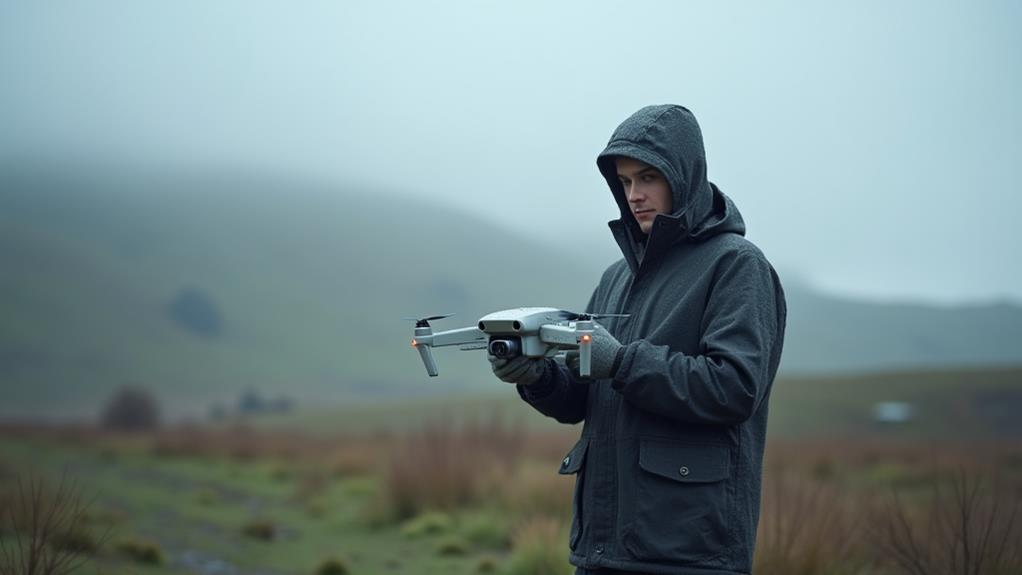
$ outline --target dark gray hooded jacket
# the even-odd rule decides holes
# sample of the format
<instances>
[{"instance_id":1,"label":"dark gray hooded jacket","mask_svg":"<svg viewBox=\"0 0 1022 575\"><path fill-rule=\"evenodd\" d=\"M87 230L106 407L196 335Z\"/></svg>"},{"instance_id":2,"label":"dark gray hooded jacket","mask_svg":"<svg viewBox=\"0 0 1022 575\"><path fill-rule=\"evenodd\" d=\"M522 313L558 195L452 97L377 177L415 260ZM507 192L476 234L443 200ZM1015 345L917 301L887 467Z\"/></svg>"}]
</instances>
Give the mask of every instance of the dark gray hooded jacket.
<instances>
[{"instance_id":1,"label":"dark gray hooded jacket","mask_svg":"<svg viewBox=\"0 0 1022 575\"><path fill-rule=\"evenodd\" d=\"M568 368L550 360L543 380L518 391L538 411L567 424L585 421L580 440L561 462L560 474L577 474L570 544L572 564L588 569L607 568L663 574L745 574L750 572L759 512L761 473L769 396L781 354L786 314L784 295L776 273L758 248L744 238L745 226L736 206L708 178L701 134L693 114L681 106L652 106L638 111L617 128L597 163L621 209L621 218L608 223L625 257L607 268L587 307L588 312L630 314L629 318L610 318L600 321L623 345L612 380L579 380ZM648 236L643 235L631 213L613 161L620 154L655 166L668 179L673 195L673 214L656 216Z\"/></svg>"}]
</instances>

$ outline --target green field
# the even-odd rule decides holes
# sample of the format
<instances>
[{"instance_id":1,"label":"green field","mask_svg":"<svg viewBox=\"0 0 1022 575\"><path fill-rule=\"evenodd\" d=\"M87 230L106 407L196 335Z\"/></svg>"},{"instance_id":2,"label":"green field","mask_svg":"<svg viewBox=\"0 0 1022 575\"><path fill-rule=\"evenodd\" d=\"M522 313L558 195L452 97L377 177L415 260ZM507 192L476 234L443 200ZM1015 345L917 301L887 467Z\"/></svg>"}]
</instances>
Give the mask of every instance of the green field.
<instances>
[{"instance_id":1,"label":"green field","mask_svg":"<svg viewBox=\"0 0 1022 575\"><path fill-rule=\"evenodd\" d=\"M921 371L903 371L865 375L795 378L782 376L775 382L770 401L769 435L783 439L856 437L945 441L1002 439L1022 439L1022 420L1016 415L1022 412L1022 367ZM261 427L292 429L310 433L330 433L413 428L435 420L471 420L496 418L540 430L557 429L559 424L527 408L510 387L494 381L494 392L465 394L304 410L285 415L255 419L252 423ZM874 407L881 402L905 402L913 407L912 417L906 422L888 423L878 421L873 414Z\"/></svg>"},{"instance_id":2,"label":"green field","mask_svg":"<svg viewBox=\"0 0 1022 575\"><path fill-rule=\"evenodd\" d=\"M578 426L559 426L531 413L508 388L504 394L367 405L246 420L175 426L140 434L117 434L90 427L27 425L0 428L0 500L5 511L0 538L10 550L30 523L18 488L43 479L51 495L64 477L89 504L72 535L60 535L46 549L85 549L79 573L441 574L500 573L506 575L568 573L565 530L570 517L572 479L556 475L559 460L578 434ZM1019 369L890 374L867 377L779 381L773 397L756 573L767 575L786 573L906 573L887 544L914 533L920 560L936 569L954 542L955 489L976 490L967 510L974 530L987 524L1007 547L979 573L1007 575L1022 565L1022 521L1009 522L1007 513L1022 504L1022 448L1010 405L1019 398ZM876 402L897 400L914 404L916 417L900 424L874 422L869 411ZM884 535L899 512L910 518L908 531ZM925 530L930 523L949 526L946 533Z\"/></svg>"}]
</instances>

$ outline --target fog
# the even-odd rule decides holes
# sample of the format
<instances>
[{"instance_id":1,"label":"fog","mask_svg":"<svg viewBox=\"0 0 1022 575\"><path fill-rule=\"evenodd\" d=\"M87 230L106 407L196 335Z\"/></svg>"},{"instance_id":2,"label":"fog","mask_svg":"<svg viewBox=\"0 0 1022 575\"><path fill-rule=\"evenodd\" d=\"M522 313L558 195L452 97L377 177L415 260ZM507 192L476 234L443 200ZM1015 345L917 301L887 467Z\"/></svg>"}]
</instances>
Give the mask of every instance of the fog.
<instances>
[{"instance_id":1,"label":"fog","mask_svg":"<svg viewBox=\"0 0 1022 575\"><path fill-rule=\"evenodd\" d=\"M750 236L789 277L840 294L869 298L947 302L1022 298L1022 267L1013 255L1015 221L1022 210L1019 188L1022 152L1022 40L1017 33L1022 7L1014 2L935 3L931 2L753 3L613 2L340 2L336 3L178 2L7 2L0 5L0 161L84 161L98 165L189 170L212 166L317 177L364 195L359 206L386 231L387 215L373 210L374 194L393 193L427 197L550 242L553 250L607 262L617 254L604 223L617 213L594 160L617 123L642 105L669 102L688 106L700 120L706 141L710 178L736 201L746 220Z\"/></svg>"}]
</instances>

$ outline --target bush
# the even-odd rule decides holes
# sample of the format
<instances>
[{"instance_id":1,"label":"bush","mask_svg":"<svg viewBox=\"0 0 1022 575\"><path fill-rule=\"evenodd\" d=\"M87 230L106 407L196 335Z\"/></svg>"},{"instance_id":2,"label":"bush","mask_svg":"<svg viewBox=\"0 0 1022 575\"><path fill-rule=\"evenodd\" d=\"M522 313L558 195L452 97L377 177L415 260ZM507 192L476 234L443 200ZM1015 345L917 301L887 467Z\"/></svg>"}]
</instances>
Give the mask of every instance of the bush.
<instances>
[{"instance_id":1,"label":"bush","mask_svg":"<svg viewBox=\"0 0 1022 575\"><path fill-rule=\"evenodd\" d=\"M438 544L437 549L437 553L442 556L465 556L469 551L467 543L463 539L456 537L449 537Z\"/></svg>"},{"instance_id":2,"label":"bush","mask_svg":"<svg viewBox=\"0 0 1022 575\"><path fill-rule=\"evenodd\" d=\"M511 542L507 521L495 512L481 513L467 516L462 520L460 532L475 546L495 550L509 548Z\"/></svg>"},{"instance_id":3,"label":"bush","mask_svg":"<svg viewBox=\"0 0 1022 575\"><path fill-rule=\"evenodd\" d=\"M116 548L122 554L139 563L151 565L159 565L163 563L164 557L162 550L158 543L150 540L142 539L125 539L117 543Z\"/></svg>"},{"instance_id":4,"label":"bush","mask_svg":"<svg viewBox=\"0 0 1022 575\"><path fill-rule=\"evenodd\" d=\"M875 535L874 543L895 573L914 575L936 575L977 574L1004 575L1022 573L1022 491L1004 490L1002 485L990 482L980 475L968 472L963 467L945 482L935 481L930 487L930 497L921 505L911 505L897 490L893 493L881 515L883 520Z\"/></svg>"},{"instance_id":5,"label":"bush","mask_svg":"<svg viewBox=\"0 0 1022 575\"><path fill-rule=\"evenodd\" d=\"M264 541L270 541L274 539L276 530L274 526L270 521L264 520L254 520L243 526L242 533L247 536Z\"/></svg>"},{"instance_id":6,"label":"bush","mask_svg":"<svg viewBox=\"0 0 1022 575\"><path fill-rule=\"evenodd\" d=\"M475 569L475 573L485 574L497 572L498 566L497 560L494 557L486 556L479 559Z\"/></svg>"},{"instance_id":7,"label":"bush","mask_svg":"<svg viewBox=\"0 0 1022 575\"><path fill-rule=\"evenodd\" d=\"M85 560L87 555L95 553L105 540L106 534L95 539L85 524L87 506L82 503L77 485L64 476L53 490L38 476L29 476L27 480L18 479L16 490L8 495L0 508L0 521L3 525L3 532L11 532L16 535L11 542L0 538L0 575L64 575L75 571Z\"/></svg>"},{"instance_id":8,"label":"bush","mask_svg":"<svg viewBox=\"0 0 1022 575\"><path fill-rule=\"evenodd\" d=\"M348 575L350 571L345 562L337 558L328 558L319 565L315 571L316 575Z\"/></svg>"},{"instance_id":9,"label":"bush","mask_svg":"<svg viewBox=\"0 0 1022 575\"><path fill-rule=\"evenodd\" d=\"M118 390L109 401L102 412L101 423L104 428L116 431L127 432L138 432L155 430L159 427L160 419L160 408L154 395L147 389L136 386L125 386Z\"/></svg>"},{"instance_id":10,"label":"bush","mask_svg":"<svg viewBox=\"0 0 1022 575\"><path fill-rule=\"evenodd\" d=\"M451 529L453 522L450 516L446 514L438 512L427 512L405 522L401 528L401 532L407 537L413 538L428 535L433 535L445 533Z\"/></svg>"}]
</instances>

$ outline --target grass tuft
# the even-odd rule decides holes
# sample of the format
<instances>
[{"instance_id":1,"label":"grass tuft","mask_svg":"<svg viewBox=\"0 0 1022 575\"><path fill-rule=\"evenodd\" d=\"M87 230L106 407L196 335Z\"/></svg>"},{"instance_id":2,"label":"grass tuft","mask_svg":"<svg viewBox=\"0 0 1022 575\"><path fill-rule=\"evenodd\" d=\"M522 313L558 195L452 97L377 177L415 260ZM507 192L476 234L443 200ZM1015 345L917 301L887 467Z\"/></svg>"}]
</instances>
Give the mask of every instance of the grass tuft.
<instances>
[{"instance_id":1,"label":"grass tuft","mask_svg":"<svg viewBox=\"0 0 1022 575\"><path fill-rule=\"evenodd\" d=\"M428 512L420 515L403 523L401 527L401 533L407 537L414 538L431 535L443 534L449 532L453 526L453 520L448 514L440 512Z\"/></svg>"},{"instance_id":2,"label":"grass tuft","mask_svg":"<svg viewBox=\"0 0 1022 575\"><path fill-rule=\"evenodd\" d=\"M315 570L315 575L348 575L350 570L344 561L335 557L324 559Z\"/></svg>"},{"instance_id":3,"label":"grass tuft","mask_svg":"<svg viewBox=\"0 0 1022 575\"><path fill-rule=\"evenodd\" d=\"M527 521L514 535L513 548L506 575L571 575L575 569L568 562L567 535L564 523L556 519L540 517Z\"/></svg>"},{"instance_id":4,"label":"grass tuft","mask_svg":"<svg viewBox=\"0 0 1022 575\"><path fill-rule=\"evenodd\" d=\"M249 522L242 527L242 533L247 536L256 539L264 541L272 541L276 535L276 529L273 523L268 520L262 519L258 519Z\"/></svg>"},{"instance_id":5,"label":"grass tuft","mask_svg":"<svg viewBox=\"0 0 1022 575\"><path fill-rule=\"evenodd\" d=\"M161 565L164 561L164 554L159 544L153 540L131 538L118 541L115 546L117 551L136 562L149 565Z\"/></svg>"}]
</instances>

